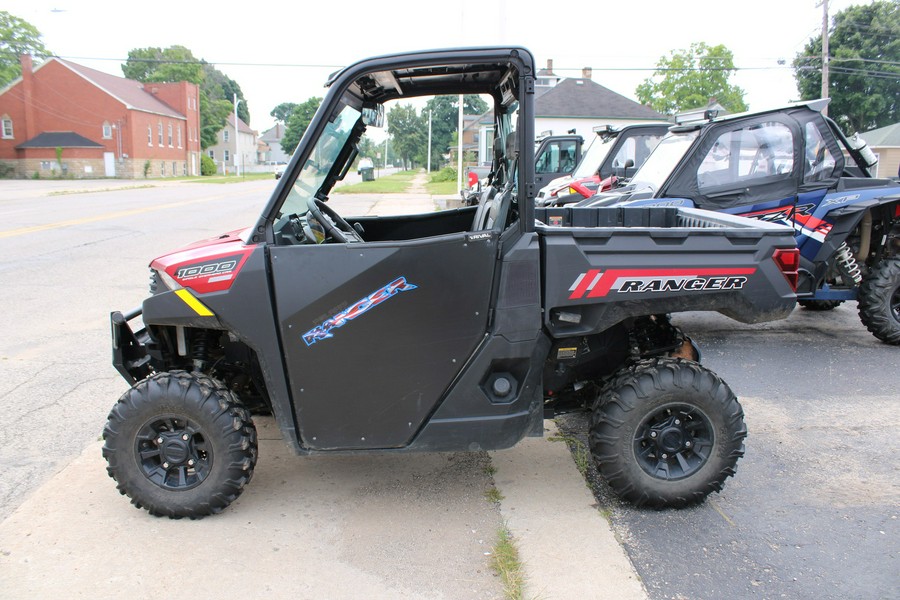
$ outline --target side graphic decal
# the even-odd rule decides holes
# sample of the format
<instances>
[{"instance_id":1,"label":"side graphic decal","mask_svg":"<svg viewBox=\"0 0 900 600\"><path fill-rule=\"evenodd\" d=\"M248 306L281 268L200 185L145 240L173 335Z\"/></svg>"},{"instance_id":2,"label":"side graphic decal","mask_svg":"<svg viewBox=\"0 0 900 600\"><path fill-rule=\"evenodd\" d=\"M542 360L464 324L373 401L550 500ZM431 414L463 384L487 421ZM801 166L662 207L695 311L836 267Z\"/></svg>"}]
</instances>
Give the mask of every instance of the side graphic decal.
<instances>
[{"instance_id":1,"label":"side graphic decal","mask_svg":"<svg viewBox=\"0 0 900 600\"><path fill-rule=\"evenodd\" d=\"M404 277L400 277L382 288L361 299L346 309L341 311L304 334L303 339L307 346L311 346L318 341L333 337L332 330L339 328L400 292L414 290L418 286L408 283Z\"/></svg>"}]
</instances>

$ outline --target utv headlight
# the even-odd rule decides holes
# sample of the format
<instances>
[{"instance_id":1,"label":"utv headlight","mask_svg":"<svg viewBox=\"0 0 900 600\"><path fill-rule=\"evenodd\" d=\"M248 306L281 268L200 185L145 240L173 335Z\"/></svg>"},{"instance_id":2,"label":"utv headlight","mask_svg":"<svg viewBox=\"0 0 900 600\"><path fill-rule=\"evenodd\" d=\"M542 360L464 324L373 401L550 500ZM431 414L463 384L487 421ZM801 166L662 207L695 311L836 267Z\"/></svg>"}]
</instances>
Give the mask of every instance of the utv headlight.
<instances>
[{"instance_id":1,"label":"utv headlight","mask_svg":"<svg viewBox=\"0 0 900 600\"><path fill-rule=\"evenodd\" d=\"M150 294L153 295L165 291L176 290L182 287L172 278L172 277L163 270L159 270L151 269L150 282Z\"/></svg>"}]
</instances>

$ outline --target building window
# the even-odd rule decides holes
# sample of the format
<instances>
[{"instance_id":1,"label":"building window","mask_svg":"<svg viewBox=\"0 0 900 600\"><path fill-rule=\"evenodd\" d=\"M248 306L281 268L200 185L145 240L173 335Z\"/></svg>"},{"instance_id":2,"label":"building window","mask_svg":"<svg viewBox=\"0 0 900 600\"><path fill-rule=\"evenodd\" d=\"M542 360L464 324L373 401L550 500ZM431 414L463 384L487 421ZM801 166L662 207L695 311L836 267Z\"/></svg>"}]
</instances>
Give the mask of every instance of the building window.
<instances>
[{"instance_id":1,"label":"building window","mask_svg":"<svg viewBox=\"0 0 900 600\"><path fill-rule=\"evenodd\" d=\"M152 126L148 125L147 131L148 135L148 146L152 146Z\"/></svg>"},{"instance_id":2,"label":"building window","mask_svg":"<svg viewBox=\"0 0 900 600\"><path fill-rule=\"evenodd\" d=\"M164 176L166 175L166 164L165 162L161 162L161 175Z\"/></svg>"},{"instance_id":3,"label":"building window","mask_svg":"<svg viewBox=\"0 0 900 600\"><path fill-rule=\"evenodd\" d=\"M214 150L208 150L208 155L211 159L215 160L215 154Z\"/></svg>"},{"instance_id":4,"label":"building window","mask_svg":"<svg viewBox=\"0 0 900 600\"><path fill-rule=\"evenodd\" d=\"M175 176L177 175L177 163L178 162L174 161L172 163L172 175Z\"/></svg>"},{"instance_id":5,"label":"building window","mask_svg":"<svg viewBox=\"0 0 900 600\"><path fill-rule=\"evenodd\" d=\"M108 122L104 122L102 126L102 139L112 139L112 126Z\"/></svg>"},{"instance_id":6,"label":"building window","mask_svg":"<svg viewBox=\"0 0 900 600\"><path fill-rule=\"evenodd\" d=\"M7 115L2 116L2 139L13 139L14 137L13 123L11 118Z\"/></svg>"},{"instance_id":7,"label":"building window","mask_svg":"<svg viewBox=\"0 0 900 600\"><path fill-rule=\"evenodd\" d=\"M229 140L229 132L226 128L224 131L223 129L223 140L224 142L228 142Z\"/></svg>"},{"instance_id":8,"label":"building window","mask_svg":"<svg viewBox=\"0 0 900 600\"><path fill-rule=\"evenodd\" d=\"M228 151L227 149L223 151L224 162L229 162L230 156L229 149Z\"/></svg>"},{"instance_id":9,"label":"building window","mask_svg":"<svg viewBox=\"0 0 900 600\"><path fill-rule=\"evenodd\" d=\"M168 126L168 135L167 137L168 141L168 145L169 147L173 147L173 127L171 123Z\"/></svg>"},{"instance_id":10,"label":"building window","mask_svg":"<svg viewBox=\"0 0 900 600\"><path fill-rule=\"evenodd\" d=\"M163 145L163 126L162 121L158 122L158 144L161 148Z\"/></svg>"},{"instance_id":11,"label":"building window","mask_svg":"<svg viewBox=\"0 0 900 600\"><path fill-rule=\"evenodd\" d=\"M182 129L180 125L179 126L177 132L178 148L182 148L183 144L182 143Z\"/></svg>"}]
</instances>

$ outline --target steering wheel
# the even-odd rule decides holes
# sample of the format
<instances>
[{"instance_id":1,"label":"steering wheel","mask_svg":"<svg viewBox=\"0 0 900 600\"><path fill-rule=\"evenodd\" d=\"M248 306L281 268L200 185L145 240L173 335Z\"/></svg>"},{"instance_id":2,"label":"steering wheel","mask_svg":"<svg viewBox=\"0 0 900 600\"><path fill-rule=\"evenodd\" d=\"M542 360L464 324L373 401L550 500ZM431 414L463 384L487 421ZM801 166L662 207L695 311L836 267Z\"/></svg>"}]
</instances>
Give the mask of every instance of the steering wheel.
<instances>
[{"instance_id":1,"label":"steering wheel","mask_svg":"<svg viewBox=\"0 0 900 600\"><path fill-rule=\"evenodd\" d=\"M308 208L308 214L311 214L325 229L326 231L337 243L360 242L364 241L358 232L344 219L339 215L329 206L325 202L314 197L310 197L307 202Z\"/></svg>"}]
</instances>

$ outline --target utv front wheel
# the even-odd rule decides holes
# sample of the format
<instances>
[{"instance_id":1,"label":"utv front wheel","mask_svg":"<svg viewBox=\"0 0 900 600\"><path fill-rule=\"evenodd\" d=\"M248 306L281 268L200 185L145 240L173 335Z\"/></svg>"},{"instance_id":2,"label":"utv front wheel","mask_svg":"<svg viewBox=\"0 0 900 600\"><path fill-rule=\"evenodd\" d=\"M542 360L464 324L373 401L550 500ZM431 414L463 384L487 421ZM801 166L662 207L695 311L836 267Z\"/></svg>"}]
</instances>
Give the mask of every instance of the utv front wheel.
<instances>
[{"instance_id":1,"label":"utv front wheel","mask_svg":"<svg viewBox=\"0 0 900 600\"><path fill-rule=\"evenodd\" d=\"M859 315L862 322L875 337L889 344L900 345L900 257L893 257L882 261L870 272L861 285L858 298Z\"/></svg>"},{"instance_id":2,"label":"utv front wheel","mask_svg":"<svg viewBox=\"0 0 900 600\"><path fill-rule=\"evenodd\" d=\"M734 474L737 460L743 455L743 440L747 434L741 407L728 385L712 372L691 361L672 359L657 359L642 362L624 370L604 388L592 411L590 438L591 451L600 473L620 497L636 505L656 508L681 507L700 502L712 492L721 490L726 478Z\"/></svg>"},{"instance_id":3,"label":"utv front wheel","mask_svg":"<svg viewBox=\"0 0 900 600\"><path fill-rule=\"evenodd\" d=\"M156 516L197 518L220 512L238 497L251 478L257 457L257 436L249 412L240 405L232 393L216 381L198 373L172 372L158 374L140 382L122 396L110 414L103 435L105 442L102 452L108 463L107 470L121 493L129 496L136 507L143 507Z\"/></svg>"}]
</instances>

